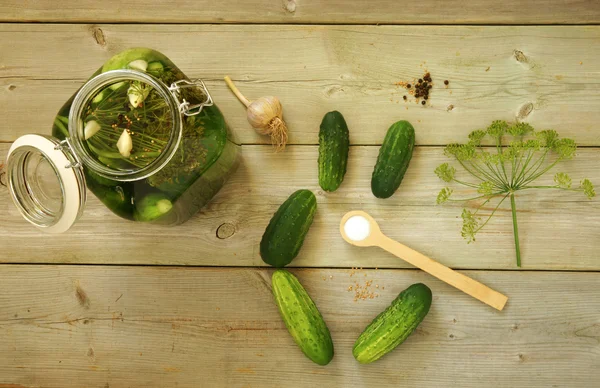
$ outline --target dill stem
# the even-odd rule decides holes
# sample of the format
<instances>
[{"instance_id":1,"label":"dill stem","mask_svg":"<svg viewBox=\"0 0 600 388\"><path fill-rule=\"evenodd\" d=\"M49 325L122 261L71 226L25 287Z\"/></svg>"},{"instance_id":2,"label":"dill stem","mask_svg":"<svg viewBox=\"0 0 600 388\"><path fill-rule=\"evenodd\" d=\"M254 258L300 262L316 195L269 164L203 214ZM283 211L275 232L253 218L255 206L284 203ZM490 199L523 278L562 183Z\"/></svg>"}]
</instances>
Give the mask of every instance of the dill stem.
<instances>
[{"instance_id":1,"label":"dill stem","mask_svg":"<svg viewBox=\"0 0 600 388\"><path fill-rule=\"evenodd\" d=\"M486 171L475 163L474 163L470 161L470 165L477 171L487 179L478 178L484 181L489 181L493 183L494 183L497 188L502 189L504 188L501 182L491 175L491 172Z\"/></svg>"},{"instance_id":2,"label":"dill stem","mask_svg":"<svg viewBox=\"0 0 600 388\"><path fill-rule=\"evenodd\" d=\"M487 225L487 224L491 219L500 206L504 201L507 197L509 195L505 195L500 201L496 207L492 212L487 219L475 232L476 233L480 230ZM479 211L479 209L476 210Z\"/></svg>"},{"instance_id":3,"label":"dill stem","mask_svg":"<svg viewBox=\"0 0 600 388\"><path fill-rule=\"evenodd\" d=\"M583 190L580 188L566 188L555 185L553 186L524 186L519 189L519 190L532 189L555 189L567 191L570 191L579 192Z\"/></svg>"},{"instance_id":4,"label":"dill stem","mask_svg":"<svg viewBox=\"0 0 600 388\"><path fill-rule=\"evenodd\" d=\"M479 185L467 182L466 182L459 180L453 178L452 180L457 183L461 184L465 186L475 188L479 188Z\"/></svg>"},{"instance_id":5,"label":"dill stem","mask_svg":"<svg viewBox=\"0 0 600 388\"><path fill-rule=\"evenodd\" d=\"M512 162L511 174L510 185L511 187L514 186L516 178L516 174L518 170L516 165L520 164L521 160L522 160L523 152L519 153L521 154L519 160L517 161L516 157L514 152L513 151Z\"/></svg>"},{"instance_id":6,"label":"dill stem","mask_svg":"<svg viewBox=\"0 0 600 388\"><path fill-rule=\"evenodd\" d=\"M490 197L490 199L502 193L494 193L490 195L486 194L479 196L470 198L452 199L447 199L448 202L459 202L470 201L483 198Z\"/></svg>"},{"instance_id":7,"label":"dill stem","mask_svg":"<svg viewBox=\"0 0 600 388\"><path fill-rule=\"evenodd\" d=\"M521 156L521 157L518 164L518 168L516 168L516 173L515 171L516 176L513 183L513 187L519 186L518 185L523 176L525 176L529 164L533 158L535 151L529 150L528 149L528 154L526 159L523 165L521 165L522 158L524 153L522 151ZM544 156L545 158L545 153Z\"/></svg>"},{"instance_id":8,"label":"dill stem","mask_svg":"<svg viewBox=\"0 0 600 388\"><path fill-rule=\"evenodd\" d=\"M555 166L558 162L563 160L559 158L554 162L546 168L544 169L540 172L536 173L523 181L521 185L526 185L532 182L537 179L541 176L543 175Z\"/></svg>"},{"instance_id":9,"label":"dill stem","mask_svg":"<svg viewBox=\"0 0 600 388\"><path fill-rule=\"evenodd\" d=\"M521 175L517 185L520 186L526 184L526 181L532 176L537 173L537 172L544 162L549 150L547 149L541 157L533 163L531 167L526 171L524 169L522 174ZM531 173L531 175L527 175Z\"/></svg>"},{"instance_id":10,"label":"dill stem","mask_svg":"<svg viewBox=\"0 0 600 388\"><path fill-rule=\"evenodd\" d=\"M467 167L461 160L457 159L457 160L461 165L464 169L476 178L482 181L486 181L482 177L478 175L468 168ZM473 164L472 162L471 164Z\"/></svg>"},{"instance_id":11,"label":"dill stem","mask_svg":"<svg viewBox=\"0 0 600 388\"><path fill-rule=\"evenodd\" d=\"M495 198L495 195L493 195L488 198L477 208L473 214L473 215L477 215L477 214L479 211L484 206L494 198Z\"/></svg>"},{"instance_id":12,"label":"dill stem","mask_svg":"<svg viewBox=\"0 0 600 388\"><path fill-rule=\"evenodd\" d=\"M511 207L513 222L513 227L515 244L516 256L517 267L521 267L521 257L519 239L518 226L517 221L516 208L514 196L514 192L513 191L510 195L511 203Z\"/></svg>"},{"instance_id":13,"label":"dill stem","mask_svg":"<svg viewBox=\"0 0 600 388\"><path fill-rule=\"evenodd\" d=\"M501 172L499 167L489 162L485 162L486 165L490 171L497 179L501 184L501 187L506 187L508 184L508 182L504 181L502 176L502 172Z\"/></svg>"},{"instance_id":14,"label":"dill stem","mask_svg":"<svg viewBox=\"0 0 600 388\"><path fill-rule=\"evenodd\" d=\"M500 160L503 174L504 174L505 181L506 181L508 185L509 180L506 171L505 166L505 162L503 156L503 151L501 141L502 137L500 136L497 141L497 151L500 156Z\"/></svg>"}]
</instances>

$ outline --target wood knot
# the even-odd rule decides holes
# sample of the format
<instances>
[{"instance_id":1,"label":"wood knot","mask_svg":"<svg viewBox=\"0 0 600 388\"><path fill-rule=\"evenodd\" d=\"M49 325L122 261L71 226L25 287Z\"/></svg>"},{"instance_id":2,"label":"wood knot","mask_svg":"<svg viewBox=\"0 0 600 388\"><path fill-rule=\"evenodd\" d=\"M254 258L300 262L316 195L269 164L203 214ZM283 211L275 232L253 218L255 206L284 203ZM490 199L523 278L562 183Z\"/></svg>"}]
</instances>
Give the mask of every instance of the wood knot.
<instances>
[{"instance_id":1,"label":"wood knot","mask_svg":"<svg viewBox=\"0 0 600 388\"><path fill-rule=\"evenodd\" d=\"M455 337L455 335L453 334L449 334L449 338L452 339L456 338Z\"/></svg>"},{"instance_id":2,"label":"wood knot","mask_svg":"<svg viewBox=\"0 0 600 388\"><path fill-rule=\"evenodd\" d=\"M4 170L4 165L1 161L0 163L0 186L7 187L7 184L4 178L5 178L6 173Z\"/></svg>"},{"instance_id":3,"label":"wood knot","mask_svg":"<svg viewBox=\"0 0 600 388\"><path fill-rule=\"evenodd\" d=\"M454 109L454 105L452 104L451 104L447 106L447 111L449 112L453 110Z\"/></svg>"},{"instance_id":4,"label":"wood knot","mask_svg":"<svg viewBox=\"0 0 600 388\"><path fill-rule=\"evenodd\" d=\"M521 63L529 63L529 59L527 57L522 51L518 50L514 50L513 53L514 56L517 61Z\"/></svg>"},{"instance_id":5,"label":"wood knot","mask_svg":"<svg viewBox=\"0 0 600 388\"><path fill-rule=\"evenodd\" d=\"M17 86L12 84L8 86L7 89L7 90L11 91L15 90Z\"/></svg>"},{"instance_id":6,"label":"wood knot","mask_svg":"<svg viewBox=\"0 0 600 388\"><path fill-rule=\"evenodd\" d=\"M90 308L90 302L89 298L86 293L81 287L78 283L76 286L76 291L75 291L77 299L80 305L85 308L88 309Z\"/></svg>"},{"instance_id":7,"label":"wood knot","mask_svg":"<svg viewBox=\"0 0 600 388\"><path fill-rule=\"evenodd\" d=\"M92 35L96 43L102 47L106 47L106 40L103 32L101 28L94 26L91 29Z\"/></svg>"},{"instance_id":8,"label":"wood knot","mask_svg":"<svg viewBox=\"0 0 600 388\"><path fill-rule=\"evenodd\" d=\"M516 118L517 121L521 121L523 120L533 111L534 107L533 103L529 102L520 107L517 113Z\"/></svg>"},{"instance_id":9,"label":"wood knot","mask_svg":"<svg viewBox=\"0 0 600 388\"><path fill-rule=\"evenodd\" d=\"M235 232L235 227L233 224L229 223L223 223L217 228L216 233L216 237L220 239L226 239L232 236Z\"/></svg>"},{"instance_id":10,"label":"wood knot","mask_svg":"<svg viewBox=\"0 0 600 388\"><path fill-rule=\"evenodd\" d=\"M524 362L526 358L525 355L524 355L520 353L518 355L519 362Z\"/></svg>"},{"instance_id":11,"label":"wood knot","mask_svg":"<svg viewBox=\"0 0 600 388\"><path fill-rule=\"evenodd\" d=\"M288 12L293 14L296 10L296 1L294 0L283 0L284 9Z\"/></svg>"},{"instance_id":12,"label":"wood knot","mask_svg":"<svg viewBox=\"0 0 600 388\"><path fill-rule=\"evenodd\" d=\"M339 93L343 93L344 91L343 87L339 85L334 85L332 86L327 88L327 89L325 92L326 96L329 97L330 97Z\"/></svg>"}]
</instances>

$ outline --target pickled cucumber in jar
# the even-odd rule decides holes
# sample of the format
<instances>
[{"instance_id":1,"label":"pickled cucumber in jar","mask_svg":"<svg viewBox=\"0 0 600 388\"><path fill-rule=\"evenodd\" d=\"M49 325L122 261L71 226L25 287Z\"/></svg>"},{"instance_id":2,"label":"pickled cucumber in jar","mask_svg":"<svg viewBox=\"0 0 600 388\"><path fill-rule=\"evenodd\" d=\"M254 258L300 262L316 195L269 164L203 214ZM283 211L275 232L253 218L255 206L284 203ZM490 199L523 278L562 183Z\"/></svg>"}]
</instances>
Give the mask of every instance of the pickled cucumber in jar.
<instances>
[{"instance_id":1,"label":"pickled cucumber in jar","mask_svg":"<svg viewBox=\"0 0 600 388\"><path fill-rule=\"evenodd\" d=\"M134 48L122 52L109 59L91 78L107 73L123 70L144 76L128 77L126 73L115 74L114 82L104 82L101 87L86 89L85 98L75 95L61 108L54 121L53 136L61 140L73 136L74 128L78 128L74 149L82 161L87 187L115 214L129 220L167 224L180 224L195 214L215 196L239 164L240 148L229 129L221 112L213 102L205 86L191 81L166 56L152 49Z\"/></svg>"}]
</instances>

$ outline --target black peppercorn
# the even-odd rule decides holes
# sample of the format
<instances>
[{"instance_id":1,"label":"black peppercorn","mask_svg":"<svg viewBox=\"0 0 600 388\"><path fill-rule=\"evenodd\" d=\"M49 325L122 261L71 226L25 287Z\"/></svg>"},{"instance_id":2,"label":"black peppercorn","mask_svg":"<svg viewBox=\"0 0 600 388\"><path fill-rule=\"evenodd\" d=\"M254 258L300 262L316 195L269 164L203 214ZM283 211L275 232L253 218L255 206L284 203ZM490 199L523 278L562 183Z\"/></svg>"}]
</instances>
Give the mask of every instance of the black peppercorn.
<instances>
[{"instance_id":1,"label":"black peppercorn","mask_svg":"<svg viewBox=\"0 0 600 388\"><path fill-rule=\"evenodd\" d=\"M444 80L444 84L447 85L449 84L449 81L448 80Z\"/></svg>"},{"instance_id":2,"label":"black peppercorn","mask_svg":"<svg viewBox=\"0 0 600 388\"><path fill-rule=\"evenodd\" d=\"M407 96L405 95L404 94L403 98L406 102L407 99Z\"/></svg>"},{"instance_id":3,"label":"black peppercorn","mask_svg":"<svg viewBox=\"0 0 600 388\"><path fill-rule=\"evenodd\" d=\"M422 83L423 81L420 77L418 80L418 83Z\"/></svg>"},{"instance_id":4,"label":"black peppercorn","mask_svg":"<svg viewBox=\"0 0 600 388\"><path fill-rule=\"evenodd\" d=\"M406 86L409 90L411 88L411 84L407 84Z\"/></svg>"},{"instance_id":5,"label":"black peppercorn","mask_svg":"<svg viewBox=\"0 0 600 388\"><path fill-rule=\"evenodd\" d=\"M424 98L424 100L428 100L428 96L426 95L422 98Z\"/></svg>"},{"instance_id":6,"label":"black peppercorn","mask_svg":"<svg viewBox=\"0 0 600 388\"><path fill-rule=\"evenodd\" d=\"M425 105L426 103L426 101L424 100L420 102L422 103L420 104Z\"/></svg>"}]
</instances>

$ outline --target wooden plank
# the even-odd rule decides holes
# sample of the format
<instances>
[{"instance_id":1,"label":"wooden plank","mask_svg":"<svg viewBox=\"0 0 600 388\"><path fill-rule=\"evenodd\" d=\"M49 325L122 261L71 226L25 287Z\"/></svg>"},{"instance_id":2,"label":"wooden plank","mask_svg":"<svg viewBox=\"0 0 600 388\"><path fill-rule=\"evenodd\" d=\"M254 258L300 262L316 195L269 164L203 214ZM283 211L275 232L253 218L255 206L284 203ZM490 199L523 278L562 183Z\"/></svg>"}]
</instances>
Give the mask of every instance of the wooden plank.
<instances>
[{"instance_id":1,"label":"wooden plank","mask_svg":"<svg viewBox=\"0 0 600 388\"><path fill-rule=\"evenodd\" d=\"M4 108L4 119L0 126L0 140L10 141L28 132L47 132L57 110L98 67L112 55L128 47L149 45L164 52L190 76L206 79L215 99L243 143L265 143L269 140L256 134L248 124L242 106L225 87L222 77L228 73L251 99L267 94L281 97L290 131L290 142L296 144L317 144L319 123L326 112L337 109L344 114L350 127L352 144L379 144L390 124L400 119L410 120L417 129L417 143L424 145L440 145L464 140L470 131L487 125L494 119L514 120L517 116L539 128L555 128L583 145L600 145L597 124L600 120L600 27L528 27L350 26L122 25L54 25L0 24L0 103ZM423 76L425 69L430 71L436 84L427 107L403 100L404 90L394 83ZM447 90L441 83L446 79L451 81Z\"/></svg>"},{"instance_id":2,"label":"wooden plank","mask_svg":"<svg viewBox=\"0 0 600 388\"><path fill-rule=\"evenodd\" d=\"M499 2L488 0L470 1L467 8L460 2L448 2L443 5L433 0L415 2L380 0L363 1L359 0L334 1L314 0L252 0L242 2L231 0L217 2L205 0L182 0L174 2L131 0L126 5L116 0L107 0L100 2L88 0L79 1L59 0L49 5L47 1L35 0L24 2L17 0L4 0L0 6L0 21L17 22L64 22L79 23L83 22L184 23L276 23L415 24L581 24L600 22L600 8L595 0L532 0L525 2L510 0Z\"/></svg>"},{"instance_id":3,"label":"wooden plank","mask_svg":"<svg viewBox=\"0 0 600 388\"><path fill-rule=\"evenodd\" d=\"M180 226L170 228L127 222L113 215L91 194L83 216L69 233L57 236L43 234L24 221L9 199L7 189L0 186L0 235L2 239L0 262L47 263L173 264L192 265L239 266L263 265L258 247L263 232L275 210L294 191L301 188L311 189L317 196L318 212L301 252L291 265L306 267L406 267L405 263L377 248L357 248L345 243L339 234L339 220L349 210L362 209L368 211L378 220L383 232L430 257L454 268L515 269L515 263L510 206L503 206L479 235L476 243L468 245L460 235L462 204L435 206L437 192L445 185L432 173L436 166L447 160L439 147L417 147L412 162L399 191L390 199L380 200L373 197L370 191L371 172L378 152L378 146L351 147L347 176L340 189L334 193L323 193L318 186L316 162L318 150L316 146L291 146L284 153L274 154L269 146L243 146L243 164L211 204L198 216ZM529 190L517 194L517 205L524 269L600 269L597 254L600 249L600 203L597 199L589 201L581 193ZM600 183L600 148L581 149L576 159L565 163L563 171L571 174L576 184L583 176ZM468 198L469 192L457 190L456 194ZM0 145L0 153L5 155L8 145ZM494 207L488 207L483 214L489 214ZM474 200L469 206L475 207L480 204Z\"/></svg>"},{"instance_id":4,"label":"wooden plank","mask_svg":"<svg viewBox=\"0 0 600 388\"><path fill-rule=\"evenodd\" d=\"M498 312L419 271L401 270L357 271L352 277L349 270L294 270L321 311L331 331L335 348L335 357L327 367L320 367L307 360L294 344L278 314L270 290L270 270L248 269L203 269L124 267L52 266L5 266L0 292L0 386L11 387L220 387L302 387L318 385L329 387L398 387L482 387L492 380L497 387L591 387L600 385L600 302L598 273L466 272L471 276L507 293L510 298L504 312ZM430 313L412 336L391 354L368 366L358 364L351 355L352 345L361 331L402 290L415 282L424 282L432 289L434 297ZM346 290L358 280L362 286L369 280L378 297L354 302L354 294Z\"/></svg>"}]
</instances>

